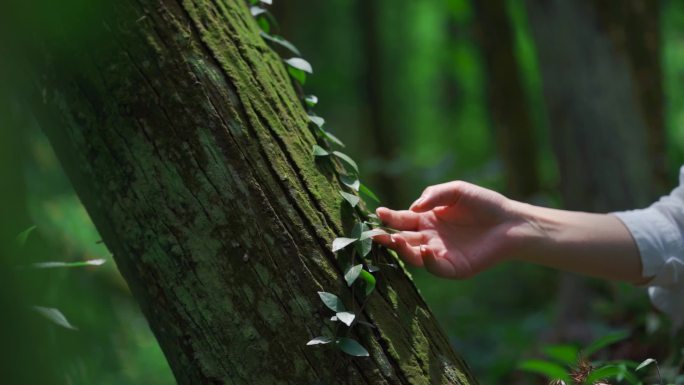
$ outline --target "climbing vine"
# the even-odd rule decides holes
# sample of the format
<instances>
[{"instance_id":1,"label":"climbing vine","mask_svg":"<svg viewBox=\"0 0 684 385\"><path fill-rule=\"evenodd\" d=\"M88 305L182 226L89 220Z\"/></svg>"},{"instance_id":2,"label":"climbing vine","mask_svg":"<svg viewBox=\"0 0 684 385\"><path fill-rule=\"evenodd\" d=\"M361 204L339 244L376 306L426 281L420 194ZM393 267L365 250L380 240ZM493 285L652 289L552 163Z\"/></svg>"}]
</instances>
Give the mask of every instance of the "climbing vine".
<instances>
[{"instance_id":1,"label":"climbing vine","mask_svg":"<svg viewBox=\"0 0 684 385\"><path fill-rule=\"evenodd\" d=\"M289 57L281 55L296 90L308 115L309 125L317 139L317 144L312 147L312 157L314 161L331 162L333 171L344 189L339 191L343 204L350 206L355 224L348 236L338 237L332 241L331 251L337 255L344 270L344 280L351 289L353 298L355 289L361 289L364 299L359 310L348 309L338 295L322 291L317 293L325 306L334 313L329 319L336 324L331 336L320 336L308 341L307 345L332 344L342 351L352 356L369 356L368 350L348 335L352 328L358 325L375 327L368 323L360 320L357 313L361 313L376 286L376 279L373 273L380 270L379 264L374 257L372 238L377 235L384 234L394 231L382 225L375 214L368 210L367 199L379 203L378 197L366 186L360 182L358 165L350 156L340 151L345 145L325 128L325 120L314 112L319 99L314 95L306 95L303 88L309 75L314 74L311 64L303 58L296 46L277 34L278 24L274 17L266 8L272 4L272 0L247 0L252 15L256 20L261 29L260 34L263 39L279 51L286 52ZM385 266L396 267L393 263Z\"/></svg>"}]
</instances>

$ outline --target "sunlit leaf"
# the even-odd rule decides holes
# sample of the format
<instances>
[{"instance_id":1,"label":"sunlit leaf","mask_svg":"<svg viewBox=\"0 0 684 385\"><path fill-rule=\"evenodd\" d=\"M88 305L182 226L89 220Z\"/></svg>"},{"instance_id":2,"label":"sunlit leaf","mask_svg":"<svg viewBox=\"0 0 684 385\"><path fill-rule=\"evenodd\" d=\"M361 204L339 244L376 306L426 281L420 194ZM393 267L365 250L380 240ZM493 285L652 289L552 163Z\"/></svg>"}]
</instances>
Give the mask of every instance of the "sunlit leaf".
<instances>
[{"instance_id":1,"label":"sunlit leaf","mask_svg":"<svg viewBox=\"0 0 684 385\"><path fill-rule=\"evenodd\" d=\"M615 378L621 374L622 372L621 368L617 366L604 366L593 371L588 375L585 381L585 384L592 385L599 380L605 380Z\"/></svg>"},{"instance_id":2,"label":"sunlit leaf","mask_svg":"<svg viewBox=\"0 0 684 385\"><path fill-rule=\"evenodd\" d=\"M377 203L380 203L380 201L376 194L366 186L362 183L361 183L359 189L360 193L366 196Z\"/></svg>"},{"instance_id":3,"label":"sunlit leaf","mask_svg":"<svg viewBox=\"0 0 684 385\"><path fill-rule=\"evenodd\" d=\"M38 227L34 226L31 226L23 231L17 235L16 240L17 244L20 246L24 246L26 243L30 234Z\"/></svg>"},{"instance_id":4,"label":"sunlit leaf","mask_svg":"<svg viewBox=\"0 0 684 385\"><path fill-rule=\"evenodd\" d=\"M567 384L572 383L566 369L557 364L550 362L539 360L527 360L522 362L519 368L521 370L538 374L552 380L562 380Z\"/></svg>"},{"instance_id":5,"label":"sunlit leaf","mask_svg":"<svg viewBox=\"0 0 684 385\"><path fill-rule=\"evenodd\" d=\"M388 235L390 234L386 231L382 229L377 228L371 230L365 231L360 235L359 240L361 241L379 235Z\"/></svg>"},{"instance_id":6,"label":"sunlit leaf","mask_svg":"<svg viewBox=\"0 0 684 385\"><path fill-rule=\"evenodd\" d=\"M79 330L73 326L59 310L55 308L50 308L38 306L32 306L33 310L37 312L43 316L57 325L72 330Z\"/></svg>"},{"instance_id":7,"label":"sunlit leaf","mask_svg":"<svg viewBox=\"0 0 684 385\"><path fill-rule=\"evenodd\" d=\"M643 368L651 364L656 362L656 360L651 358L648 358L640 363L636 368L635 371L638 371Z\"/></svg>"},{"instance_id":8,"label":"sunlit leaf","mask_svg":"<svg viewBox=\"0 0 684 385\"><path fill-rule=\"evenodd\" d=\"M376 286L376 279L372 274L365 270L362 270L360 274L360 278L364 283L364 292L366 296L370 295L372 293Z\"/></svg>"},{"instance_id":9,"label":"sunlit leaf","mask_svg":"<svg viewBox=\"0 0 684 385\"><path fill-rule=\"evenodd\" d=\"M364 232L369 231L368 226L364 223L360 222L355 224L351 236L359 240L356 244L356 249L361 257L365 257L371 251L372 247L372 239L368 238L368 237L361 239Z\"/></svg>"},{"instance_id":10,"label":"sunlit leaf","mask_svg":"<svg viewBox=\"0 0 684 385\"><path fill-rule=\"evenodd\" d=\"M306 81L306 74L305 72L300 70L293 67L288 67L288 73L301 85L305 85Z\"/></svg>"},{"instance_id":11,"label":"sunlit leaf","mask_svg":"<svg viewBox=\"0 0 684 385\"><path fill-rule=\"evenodd\" d=\"M265 4L272 5L272 0L260 0L260 2Z\"/></svg>"},{"instance_id":12,"label":"sunlit leaf","mask_svg":"<svg viewBox=\"0 0 684 385\"><path fill-rule=\"evenodd\" d=\"M309 120L313 123L320 128L325 124L325 120L321 117L313 115L308 115Z\"/></svg>"},{"instance_id":13,"label":"sunlit leaf","mask_svg":"<svg viewBox=\"0 0 684 385\"><path fill-rule=\"evenodd\" d=\"M606 347L623 340L629 337L629 332L625 331L620 331L605 336L595 341L583 350L583 354L587 357L589 357Z\"/></svg>"},{"instance_id":14,"label":"sunlit leaf","mask_svg":"<svg viewBox=\"0 0 684 385\"><path fill-rule=\"evenodd\" d=\"M260 35L266 40L274 43L287 49L293 53L297 55L301 55L300 51L290 42L280 36L276 35L271 35L263 31L260 31Z\"/></svg>"},{"instance_id":15,"label":"sunlit leaf","mask_svg":"<svg viewBox=\"0 0 684 385\"><path fill-rule=\"evenodd\" d=\"M78 267L95 266L99 266L105 263L107 261L104 259L95 259L91 260L82 261L74 262L41 262L32 264L31 267L36 268L71 268Z\"/></svg>"},{"instance_id":16,"label":"sunlit leaf","mask_svg":"<svg viewBox=\"0 0 684 385\"><path fill-rule=\"evenodd\" d=\"M345 147L344 143L338 138L331 133L327 131L326 131L321 128L321 130L324 136L331 142L340 147Z\"/></svg>"},{"instance_id":17,"label":"sunlit leaf","mask_svg":"<svg viewBox=\"0 0 684 385\"><path fill-rule=\"evenodd\" d=\"M352 267L348 268L344 275L345 280L348 286L351 286L356 280L359 276L363 267L362 263L357 265L351 266Z\"/></svg>"},{"instance_id":18,"label":"sunlit leaf","mask_svg":"<svg viewBox=\"0 0 684 385\"><path fill-rule=\"evenodd\" d=\"M346 310L340 298L335 295L331 293L325 292L318 292L320 298L325 305L330 309L336 312L342 312Z\"/></svg>"},{"instance_id":19,"label":"sunlit leaf","mask_svg":"<svg viewBox=\"0 0 684 385\"><path fill-rule=\"evenodd\" d=\"M349 326L351 325L355 318L355 314L350 312L340 312L336 313L336 315L339 320L346 325Z\"/></svg>"},{"instance_id":20,"label":"sunlit leaf","mask_svg":"<svg viewBox=\"0 0 684 385\"><path fill-rule=\"evenodd\" d=\"M250 12L252 15L252 16L256 17L265 13L268 12L267 10L261 7L256 6L252 6L251 8L250 6Z\"/></svg>"},{"instance_id":21,"label":"sunlit leaf","mask_svg":"<svg viewBox=\"0 0 684 385\"><path fill-rule=\"evenodd\" d=\"M339 237L334 240L332 246L332 252L336 252L340 250L357 241L357 238L353 238Z\"/></svg>"},{"instance_id":22,"label":"sunlit leaf","mask_svg":"<svg viewBox=\"0 0 684 385\"><path fill-rule=\"evenodd\" d=\"M345 165L356 173L358 174L360 172L356 163L352 158L345 154L341 152L337 151L333 151L333 154L341 160L342 160Z\"/></svg>"},{"instance_id":23,"label":"sunlit leaf","mask_svg":"<svg viewBox=\"0 0 684 385\"><path fill-rule=\"evenodd\" d=\"M313 70L311 64L302 58L298 57L294 57L289 59L284 60L290 67L303 71L310 74L313 74Z\"/></svg>"},{"instance_id":24,"label":"sunlit leaf","mask_svg":"<svg viewBox=\"0 0 684 385\"><path fill-rule=\"evenodd\" d=\"M317 145L314 145L313 148L313 155L318 157L319 156L326 156L330 155L330 153L321 147Z\"/></svg>"},{"instance_id":25,"label":"sunlit leaf","mask_svg":"<svg viewBox=\"0 0 684 385\"><path fill-rule=\"evenodd\" d=\"M318 97L315 95L307 95L305 98L305 102L307 106L312 107L316 106L318 103Z\"/></svg>"},{"instance_id":26,"label":"sunlit leaf","mask_svg":"<svg viewBox=\"0 0 684 385\"><path fill-rule=\"evenodd\" d=\"M316 345L327 344L333 342L333 338L323 336L319 336L307 342L306 346Z\"/></svg>"},{"instance_id":27,"label":"sunlit leaf","mask_svg":"<svg viewBox=\"0 0 684 385\"><path fill-rule=\"evenodd\" d=\"M341 175L340 177L340 181L345 185L350 188L358 192L360 183L357 177L353 176L345 175Z\"/></svg>"},{"instance_id":28,"label":"sunlit leaf","mask_svg":"<svg viewBox=\"0 0 684 385\"><path fill-rule=\"evenodd\" d=\"M335 316L333 316L330 318L330 322L331 321L335 322L338 321L338 318L335 314Z\"/></svg>"},{"instance_id":29,"label":"sunlit leaf","mask_svg":"<svg viewBox=\"0 0 684 385\"><path fill-rule=\"evenodd\" d=\"M339 349L348 354L352 356L369 356L368 351L356 341L350 338L342 337L335 342Z\"/></svg>"},{"instance_id":30,"label":"sunlit leaf","mask_svg":"<svg viewBox=\"0 0 684 385\"><path fill-rule=\"evenodd\" d=\"M343 191L339 191L341 195L351 206L352 207L356 207L360 201L360 198L357 196Z\"/></svg>"}]
</instances>

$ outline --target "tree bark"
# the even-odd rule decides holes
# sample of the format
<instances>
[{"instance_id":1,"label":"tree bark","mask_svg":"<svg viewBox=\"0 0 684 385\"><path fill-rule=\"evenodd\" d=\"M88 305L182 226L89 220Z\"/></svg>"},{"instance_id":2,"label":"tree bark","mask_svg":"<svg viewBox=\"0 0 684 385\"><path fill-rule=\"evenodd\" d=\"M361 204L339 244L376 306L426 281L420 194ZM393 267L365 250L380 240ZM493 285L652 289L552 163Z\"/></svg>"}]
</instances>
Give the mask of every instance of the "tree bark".
<instances>
[{"instance_id":1,"label":"tree bark","mask_svg":"<svg viewBox=\"0 0 684 385\"><path fill-rule=\"evenodd\" d=\"M539 191L539 181L537 169L537 149L534 128L514 49L513 31L504 0L497 1L473 1L478 27L478 37L486 69L486 91L492 123L496 137L496 144L501 157L507 189L506 193L516 199L526 199Z\"/></svg>"},{"instance_id":2,"label":"tree bark","mask_svg":"<svg viewBox=\"0 0 684 385\"><path fill-rule=\"evenodd\" d=\"M67 25L49 41L42 94L47 111L41 118L47 133L77 191L142 308L180 384L476 384L462 359L456 354L404 270L385 267L377 274L378 287L361 311L362 296L347 287L341 273L343 267L329 248L333 238L349 234L350 225L338 190L342 190L329 165L314 161L310 148L317 142L280 59L263 41L246 5L237 0L212 1L124 0L114 2L91 23L83 44L72 44ZM368 358L351 358L329 346L305 347L307 340L325 333L330 315L318 298L317 291L332 291L376 328L355 327L352 335L371 352ZM394 263L386 253L379 258Z\"/></svg>"},{"instance_id":3,"label":"tree bark","mask_svg":"<svg viewBox=\"0 0 684 385\"><path fill-rule=\"evenodd\" d=\"M598 1L528 0L529 18L535 40L544 85L543 89L550 121L552 143L558 162L561 178L560 188L565 207L569 209L603 212L643 207L652 202L667 183L666 179L663 116L663 103L660 62L659 3L645 0L615 1ZM587 338L581 321L588 312L587 288L582 278L566 275L562 279L559 302L560 306L561 336L573 338Z\"/></svg>"}]
</instances>

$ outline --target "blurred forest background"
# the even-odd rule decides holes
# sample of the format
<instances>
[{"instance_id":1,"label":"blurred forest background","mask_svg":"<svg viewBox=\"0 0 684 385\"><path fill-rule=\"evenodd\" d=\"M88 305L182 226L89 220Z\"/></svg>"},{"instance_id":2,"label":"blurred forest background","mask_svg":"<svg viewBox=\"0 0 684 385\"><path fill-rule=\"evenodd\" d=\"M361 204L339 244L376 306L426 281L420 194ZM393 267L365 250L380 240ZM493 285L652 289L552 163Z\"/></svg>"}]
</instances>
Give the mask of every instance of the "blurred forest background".
<instances>
[{"instance_id":1,"label":"blurred forest background","mask_svg":"<svg viewBox=\"0 0 684 385\"><path fill-rule=\"evenodd\" d=\"M387 206L405 208L429 185L459 178L485 186L519 199L547 206L602 211L640 207L675 185L678 168L684 161L684 67L684 3L680 1L632 1L598 12L603 24L564 9L554 20L539 1L399 0L279 0L272 6L282 35L298 46L315 71L305 88L320 98L318 111L347 146L347 152L359 161L365 179ZM13 268L1 274L2 302L15 310L27 303L59 309L79 331L53 327L37 315L24 318L17 310L6 312L2 333L4 370L31 371L45 383L88 384L171 384L174 378L145 321L47 142L8 76L0 76L4 84L0 93L0 154L3 179L1 193L4 241L30 226L38 226L19 253L4 260ZM640 360L652 356L664 364L680 358L681 339L671 339L669 322L651 309L644 289L569 276L536 266L506 264L466 281L444 281L414 270L414 280L459 352L463 354L482 384L536 383L540 378L515 369L522 360L538 356L545 345L560 343L584 345L613 331L628 331L630 338L606 351L606 357ZM75 269L15 269L38 261L76 261L105 257L104 266ZM621 67L610 62L611 46L599 40L618 41L628 54L631 77L621 79ZM619 27L602 29L602 36L583 33L583 28L595 28L598 24ZM553 45L552 37L564 36L576 45ZM637 105L606 99L636 95ZM2 59L5 70L12 66L6 57ZM574 103L578 108L559 108Z\"/></svg>"}]
</instances>

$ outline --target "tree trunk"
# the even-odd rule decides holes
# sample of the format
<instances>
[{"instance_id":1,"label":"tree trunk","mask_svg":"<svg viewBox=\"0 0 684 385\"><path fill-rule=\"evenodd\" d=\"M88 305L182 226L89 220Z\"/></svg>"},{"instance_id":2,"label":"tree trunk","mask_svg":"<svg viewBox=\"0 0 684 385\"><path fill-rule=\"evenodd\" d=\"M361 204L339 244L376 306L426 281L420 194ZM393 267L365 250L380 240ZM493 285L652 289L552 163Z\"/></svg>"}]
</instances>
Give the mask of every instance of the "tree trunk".
<instances>
[{"instance_id":1,"label":"tree trunk","mask_svg":"<svg viewBox=\"0 0 684 385\"><path fill-rule=\"evenodd\" d=\"M643 0L615 1L600 1L528 0L529 19L536 42L551 130L551 136L561 175L561 191L565 207L569 209L604 212L647 206L666 185L662 90L660 61L659 2ZM583 279L565 274L561 284L559 320L567 326L561 326L561 335L568 337L587 337L576 333L589 304Z\"/></svg>"},{"instance_id":2,"label":"tree trunk","mask_svg":"<svg viewBox=\"0 0 684 385\"><path fill-rule=\"evenodd\" d=\"M481 44L481 50L486 68L486 89L490 113L496 137L497 147L502 161L507 190L507 194L516 199L525 199L538 192L539 186L537 167L537 149L534 128L514 49L513 31L506 7L506 1L477 1L473 2L476 13L478 29L478 39Z\"/></svg>"},{"instance_id":3,"label":"tree trunk","mask_svg":"<svg viewBox=\"0 0 684 385\"><path fill-rule=\"evenodd\" d=\"M55 107L41 119L60 159L145 314L180 384L475 384L465 364L454 351L404 270L385 267L377 273L378 287L361 311L362 296L347 287L341 273L343 267L330 249L332 239L350 233L340 193L341 188L328 164L314 161L311 150L316 141L280 58L264 44L246 5L237 0L220 1L125 0L114 2L89 25L85 43L75 44L66 25L50 41L43 94L46 107ZM328 330L330 313L318 299L317 291L332 291L375 328L355 327L352 335L370 351L370 357L352 358L329 346L308 347L306 342ZM379 257L393 263L386 253Z\"/></svg>"}]
</instances>

